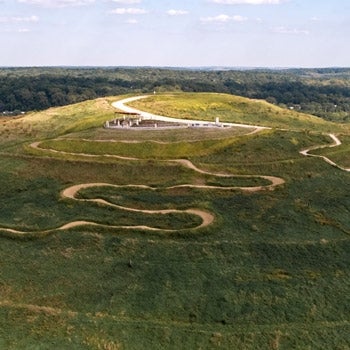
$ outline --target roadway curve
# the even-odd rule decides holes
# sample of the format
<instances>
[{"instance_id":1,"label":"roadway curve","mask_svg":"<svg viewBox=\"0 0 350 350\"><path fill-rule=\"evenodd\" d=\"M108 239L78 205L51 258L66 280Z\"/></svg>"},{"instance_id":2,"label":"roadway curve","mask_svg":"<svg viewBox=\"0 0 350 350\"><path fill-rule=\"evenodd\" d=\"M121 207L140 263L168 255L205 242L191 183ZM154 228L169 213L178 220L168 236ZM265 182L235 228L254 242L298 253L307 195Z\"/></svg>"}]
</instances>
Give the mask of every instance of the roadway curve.
<instances>
[{"instance_id":1,"label":"roadway curve","mask_svg":"<svg viewBox=\"0 0 350 350\"><path fill-rule=\"evenodd\" d=\"M149 95L145 95L143 96L137 96L131 97L117 101L112 103L112 106L121 111L127 113L136 113L140 115L143 119L148 120L156 120L176 123L189 124L207 124L215 126L217 124L214 122L202 121L198 120L182 119L163 116L150 113L142 111L132 107L125 105L128 103L132 102L149 97ZM220 122L220 125L226 126L248 128L252 128L256 129L252 132L255 132L266 129L271 129L271 128L254 125L242 124L236 123Z\"/></svg>"}]
</instances>

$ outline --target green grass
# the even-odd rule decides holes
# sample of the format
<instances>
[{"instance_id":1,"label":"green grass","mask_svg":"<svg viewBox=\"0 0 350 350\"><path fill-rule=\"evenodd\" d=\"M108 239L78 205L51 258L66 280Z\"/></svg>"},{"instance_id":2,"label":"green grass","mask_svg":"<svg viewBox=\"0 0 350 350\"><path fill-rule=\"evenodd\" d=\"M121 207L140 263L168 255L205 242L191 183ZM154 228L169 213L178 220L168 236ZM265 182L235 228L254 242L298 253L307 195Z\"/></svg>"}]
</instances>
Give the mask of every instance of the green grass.
<instances>
[{"instance_id":1,"label":"green grass","mask_svg":"<svg viewBox=\"0 0 350 350\"><path fill-rule=\"evenodd\" d=\"M137 129L106 129L98 127L86 130L83 130L76 133L70 133L62 137L71 138L80 138L92 140L105 141L113 140L114 141L142 141L172 142L188 142L208 140L219 139L236 136L247 134L247 128L206 128L204 133L202 128L182 129L184 128L168 130L170 129L163 130L159 128L156 130L147 130L147 132L143 132L143 130Z\"/></svg>"},{"instance_id":2,"label":"green grass","mask_svg":"<svg viewBox=\"0 0 350 350\"><path fill-rule=\"evenodd\" d=\"M215 121L215 117L219 117L221 122L230 122L281 128L301 130L314 130L333 131L349 130L348 126L328 122L320 118L314 116L283 109L268 103L262 100L252 100L227 94L201 93L189 94L180 93L171 95L167 94L151 96L145 99L132 102L130 105L143 110L162 115L179 118Z\"/></svg>"},{"instance_id":3,"label":"green grass","mask_svg":"<svg viewBox=\"0 0 350 350\"><path fill-rule=\"evenodd\" d=\"M19 237L0 230L0 349L231 349L347 349L349 345L350 265L350 217L349 174L331 166L319 158L305 157L298 153L301 149L330 142L323 125L314 125L312 132L270 130L246 136L234 129L202 136L192 130L170 130L158 133L120 133L102 129L101 123L111 111L108 107L100 111L101 101L84 103L77 105L46 111L37 116L0 124L0 143L3 148L0 157L0 226L39 232L75 220L85 220L114 225L144 225L180 229L176 232L130 230L87 226L44 234L30 234ZM134 213L93 203L60 198L61 191L72 185L91 182L121 185L149 185L155 190L130 187L94 187L78 192L78 198L101 198L118 205L140 209L178 209L199 208L215 214L214 225L191 231L200 221L198 217L181 213L163 216ZM245 175L270 175L282 177L287 182L282 186L253 193L237 190L167 187L184 184L226 186L255 186L267 183L256 178L222 177L200 174L179 164L160 161L179 156L188 158L198 167L214 172ZM195 103L223 103L226 95L184 95L183 114L191 115L190 99L198 116L202 113ZM57 154L28 147L29 143L46 139L43 145L73 152L83 151L96 152L96 157ZM329 153L346 166L348 133L340 137L345 146L312 151ZM38 121L36 132L16 135L17 122L33 123L33 118ZM101 156L110 152L117 155L132 155L143 160L123 160ZM96 142L103 140L135 140L142 143ZM152 139L172 143L160 146ZM84 110L89 111L84 124ZM79 143L79 138L91 140Z\"/></svg>"},{"instance_id":4,"label":"green grass","mask_svg":"<svg viewBox=\"0 0 350 350\"><path fill-rule=\"evenodd\" d=\"M346 168L350 168L350 136L340 136L340 139L342 143L340 146L336 147L319 149L311 151L310 154L322 155L327 157L337 164L341 166Z\"/></svg>"},{"instance_id":5,"label":"green grass","mask_svg":"<svg viewBox=\"0 0 350 350\"><path fill-rule=\"evenodd\" d=\"M203 162L203 161L220 166L224 164L225 166L236 165L242 166L256 164L262 164L304 160L305 157L299 154L299 151L309 146L317 144L329 144L329 137L321 134L314 134L301 132L268 130L263 132L239 138L217 151L216 150L206 155L193 155L193 159Z\"/></svg>"},{"instance_id":6,"label":"green grass","mask_svg":"<svg viewBox=\"0 0 350 350\"><path fill-rule=\"evenodd\" d=\"M200 224L197 218L187 214L151 215L136 213L132 213L122 210L108 208L92 203L85 203L69 200L61 200L60 193L68 185L74 171L77 180L89 182L93 176L96 182L108 179L112 182L122 183L129 181L127 176L130 175L130 166L120 165L116 172L116 165L107 165L79 163L61 161L37 159L32 161L18 160L13 163L6 156L1 164L6 164L7 170L0 179L0 196L7 200L7 205L0 208L0 227L4 227L27 231L40 231L58 227L68 222L79 220L94 221L99 223L120 226L124 225L128 226L145 225L165 229L169 228L178 229L194 227ZM162 172L162 168L156 170L152 167L149 179L156 179ZM186 178L186 172L174 167L172 175L183 173ZM80 171L89 172L88 177L81 176ZM61 171L63 166L69 167L69 171ZM141 167L139 171L147 171L147 166Z\"/></svg>"},{"instance_id":7,"label":"green grass","mask_svg":"<svg viewBox=\"0 0 350 350\"><path fill-rule=\"evenodd\" d=\"M106 121L113 118L115 109L110 104L110 99L100 99L88 101L68 106L55 108L51 108L45 111L29 113L25 116L17 118L2 120L0 126L0 143L3 149L10 148L22 142L26 142L37 139L55 137L69 133L99 127ZM111 100L117 100L117 97Z\"/></svg>"},{"instance_id":8,"label":"green grass","mask_svg":"<svg viewBox=\"0 0 350 350\"><path fill-rule=\"evenodd\" d=\"M193 155L198 155L211 153L216 149L224 148L229 144L233 142L231 139L215 140L209 140L193 142L159 143L152 142L148 141L139 143L111 142L103 142L83 141L76 139L78 140L52 140L44 142L39 146L45 149L52 149L60 151L98 155L116 155L124 157L128 157L144 159L172 159L187 158Z\"/></svg>"},{"instance_id":9,"label":"green grass","mask_svg":"<svg viewBox=\"0 0 350 350\"><path fill-rule=\"evenodd\" d=\"M318 142L327 145L330 139L326 136L296 132L277 131L270 130L242 137L235 136L228 138L190 142L161 143L149 141L140 141L132 143L128 142L100 142L75 139L58 139L45 141L40 144L40 148L47 150L54 150L62 152L73 153L90 154L98 156L105 155L109 155L139 159L157 159L161 160L178 159L187 159L208 158L212 164L245 163L279 161L301 158L299 151L308 146L314 145Z\"/></svg>"}]
</instances>

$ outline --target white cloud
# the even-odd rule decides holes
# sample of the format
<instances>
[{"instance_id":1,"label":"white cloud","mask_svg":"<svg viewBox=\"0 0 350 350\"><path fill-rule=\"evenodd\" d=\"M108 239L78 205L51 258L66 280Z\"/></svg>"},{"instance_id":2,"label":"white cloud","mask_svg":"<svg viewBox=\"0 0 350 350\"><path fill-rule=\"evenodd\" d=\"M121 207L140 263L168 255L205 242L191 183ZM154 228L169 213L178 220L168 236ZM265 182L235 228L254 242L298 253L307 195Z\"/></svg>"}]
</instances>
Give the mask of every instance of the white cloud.
<instances>
[{"instance_id":1,"label":"white cloud","mask_svg":"<svg viewBox=\"0 0 350 350\"><path fill-rule=\"evenodd\" d=\"M228 22L230 20L230 16L222 14L223 15L220 15L212 17L202 17L200 20L203 22Z\"/></svg>"},{"instance_id":2,"label":"white cloud","mask_svg":"<svg viewBox=\"0 0 350 350\"><path fill-rule=\"evenodd\" d=\"M137 24L140 22L136 19L130 19L128 20L124 23L131 24Z\"/></svg>"},{"instance_id":3,"label":"white cloud","mask_svg":"<svg viewBox=\"0 0 350 350\"><path fill-rule=\"evenodd\" d=\"M199 20L201 20L201 22L207 23L214 22L223 23L231 21L242 22L247 20L247 18L242 16L237 15L233 16L230 16L223 14L220 15L211 17L203 17Z\"/></svg>"},{"instance_id":4,"label":"white cloud","mask_svg":"<svg viewBox=\"0 0 350 350\"><path fill-rule=\"evenodd\" d=\"M138 4L142 2L142 0L112 0L113 2L121 4Z\"/></svg>"},{"instance_id":5,"label":"white cloud","mask_svg":"<svg viewBox=\"0 0 350 350\"><path fill-rule=\"evenodd\" d=\"M243 4L251 5L255 5L276 4L280 4L286 1L287 0L211 0L211 2L219 4L234 5L245 5Z\"/></svg>"},{"instance_id":6,"label":"white cloud","mask_svg":"<svg viewBox=\"0 0 350 350\"><path fill-rule=\"evenodd\" d=\"M176 16L187 15L189 12L185 10L178 10L170 9L172 10L168 10L167 13L168 15L172 16Z\"/></svg>"},{"instance_id":7,"label":"white cloud","mask_svg":"<svg viewBox=\"0 0 350 350\"><path fill-rule=\"evenodd\" d=\"M144 14L148 13L148 11L144 9L138 8L116 8L118 9L111 10L110 13L120 15L130 14L133 15Z\"/></svg>"},{"instance_id":8,"label":"white cloud","mask_svg":"<svg viewBox=\"0 0 350 350\"><path fill-rule=\"evenodd\" d=\"M27 33L31 32L31 30L27 28L21 28L17 29L15 28L9 29L11 28L1 29L0 27L0 33Z\"/></svg>"},{"instance_id":9,"label":"white cloud","mask_svg":"<svg viewBox=\"0 0 350 350\"><path fill-rule=\"evenodd\" d=\"M29 16L27 17L0 17L0 23L14 23L33 22L37 22L39 21L39 17L35 16Z\"/></svg>"},{"instance_id":10,"label":"white cloud","mask_svg":"<svg viewBox=\"0 0 350 350\"><path fill-rule=\"evenodd\" d=\"M16 0L20 3L21 3L40 6L44 7L59 8L71 6L81 6L90 4L95 2L95 0Z\"/></svg>"},{"instance_id":11,"label":"white cloud","mask_svg":"<svg viewBox=\"0 0 350 350\"><path fill-rule=\"evenodd\" d=\"M238 15L234 15L236 16L231 17L233 21L240 22L248 21L247 20L248 18Z\"/></svg>"},{"instance_id":12,"label":"white cloud","mask_svg":"<svg viewBox=\"0 0 350 350\"><path fill-rule=\"evenodd\" d=\"M304 35L307 35L311 33L307 30L305 30L294 28L289 28L281 26L279 27L274 28L271 30L275 33L284 34Z\"/></svg>"}]
</instances>

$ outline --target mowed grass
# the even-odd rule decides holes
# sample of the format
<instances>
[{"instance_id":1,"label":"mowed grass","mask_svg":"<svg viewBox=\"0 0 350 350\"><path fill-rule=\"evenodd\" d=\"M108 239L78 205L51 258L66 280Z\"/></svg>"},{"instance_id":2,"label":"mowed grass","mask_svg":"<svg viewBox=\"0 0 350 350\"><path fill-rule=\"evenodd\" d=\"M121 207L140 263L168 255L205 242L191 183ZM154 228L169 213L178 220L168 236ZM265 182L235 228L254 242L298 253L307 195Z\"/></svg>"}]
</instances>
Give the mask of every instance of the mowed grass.
<instances>
[{"instance_id":1,"label":"mowed grass","mask_svg":"<svg viewBox=\"0 0 350 350\"><path fill-rule=\"evenodd\" d=\"M163 130L159 128L156 130L148 130L146 131L134 128L124 129L107 129L98 127L80 131L76 133L71 133L61 136L67 138L75 138L102 141L127 141L131 142L140 141L144 142L149 141L161 142L165 143L186 142L221 139L235 136L244 135L248 132L254 130L254 128L250 129L240 127L230 128L206 128L204 133L202 128L191 128L167 129Z\"/></svg>"},{"instance_id":2,"label":"mowed grass","mask_svg":"<svg viewBox=\"0 0 350 350\"><path fill-rule=\"evenodd\" d=\"M67 115L52 122L52 134L45 135L45 128L40 129L40 137L30 136L9 139L0 137L1 144L8 146L0 157L0 226L39 231L45 228L56 227L70 220L88 220L108 224L147 225L180 230L176 232L114 229L106 227L78 227L45 235L33 234L18 237L0 230L0 348L9 349L261 349L347 349L349 344L350 246L350 175L331 166L321 159L301 156L298 151L311 146L330 143L330 138L316 128L309 132L270 130L251 135L229 134L199 136L188 147L184 141L192 139L191 131L167 131L157 141L171 141L164 149L154 149L151 158L131 161L111 158L72 156L25 148L21 145L61 136L58 143L51 141L53 145L64 145L74 137L94 140L83 142L84 147L101 147L100 153L106 153L119 142L98 144L95 139L133 140L133 134L117 134L110 138L108 130L102 130L100 120L105 120L96 103L91 112L91 124L77 126L75 118L68 120L77 106L65 107ZM108 183L123 186L130 184L152 186L153 190L122 187L93 187L79 192L77 197L88 199L101 198L118 205L140 209L200 208L215 215L214 225L198 230L190 230L198 224L198 218L191 215L146 215L119 210L96 204L59 198L61 191L72 185L91 182ZM273 191L267 190L253 193L237 190L167 187L184 184L216 184L229 186L240 181L261 184L261 179L222 178L198 173L179 164L161 161L170 154L187 156L196 166L210 171L246 175L271 175L283 177L287 182ZM134 144L119 143L119 152L144 153L136 148L125 149ZM146 134L134 138L144 146L157 134ZM80 142L74 141L67 150L76 152ZM94 112L98 122L93 126ZM201 98L194 94L194 102ZM342 140L347 145L347 135Z\"/></svg>"},{"instance_id":3,"label":"mowed grass","mask_svg":"<svg viewBox=\"0 0 350 350\"><path fill-rule=\"evenodd\" d=\"M101 139L97 140L79 139L79 134L69 134L65 137L42 141L39 146L46 154L51 150L68 154L73 154L103 156L116 156L133 159L150 160L201 159L206 159L211 164L223 164L228 167L232 164L247 164L275 162L301 159L305 157L298 153L303 149L317 145L332 145L329 136L322 133L303 131L292 131L271 129L250 134L249 131L242 135L233 133L229 134L222 134L220 138L208 139L192 141L194 140L168 142L155 140L140 139L136 136L142 134L147 135L148 131L144 133L140 131L136 133L124 131L122 135L135 136L135 140ZM346 154L347 147L346 143L339 147L315 150L311 153L331 152L335 154ZM188 134L192 134L193 129L188 129ZM345 143L348 138L344 136ZM41 154L38 150L35 154ZM177 129L172 132L177 133ZM171 135L171 131L167 132Z\"/></svg>"},{"instance_id":4,"label":"mowed grass","mask_svg":"<svg viewBox=\"0 0 350 350\"><path fill-rule=\"evenodd\" d=\"M253 100L246 98L226 94L208 93L181 93L175 94L153 95L143 99L132 102L130 106L153 113L166 116L187 119L194 119L214 121L217 116L223 122L229 122L280 128L302 130L322 130L326 132L346 130L349 131L348 125L343 125L328 122L320 118L310 115L280 108L265 101L261 100Z\"/></svg>"},{"instance_id":5,"label":"mowed grass","mask_svg":"<svg viewBox=\"0 0 350 350\"><path fill-rule=\"evenodd\" d=\"M144 159L168 159L187 158L193 155L198 155L211 153L218 148L223 148L232 142L231 139L217 141L211 140L192 142L160 143L147 141L138 143L112 142L101 142L74 140L52 140L43 142L39 147L46 149L51 149L65 152L69 152L99 155L116 155L124 157L128 157Z\"/></svg>"}]
</instances>

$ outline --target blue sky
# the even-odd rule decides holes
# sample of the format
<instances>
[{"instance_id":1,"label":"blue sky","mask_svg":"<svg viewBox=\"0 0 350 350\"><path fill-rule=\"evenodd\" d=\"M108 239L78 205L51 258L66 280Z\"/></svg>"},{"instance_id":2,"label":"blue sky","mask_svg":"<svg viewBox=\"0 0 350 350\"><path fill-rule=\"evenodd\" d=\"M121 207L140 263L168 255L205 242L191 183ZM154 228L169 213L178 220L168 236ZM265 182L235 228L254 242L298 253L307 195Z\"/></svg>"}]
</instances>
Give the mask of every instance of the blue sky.
<instances>
[{"instance_id":1,"label":"blue sky","mask_svg":"<svg viewBox=\"0 0 350 350\"><path fill-rule=\"evenodd\" d=\"M256 67L309 67L350 66L350 0L342 0L162 0L0 0L0 66L36 66L67 65L122 66L233 66Z\"/></svg>"}]
</instances>

